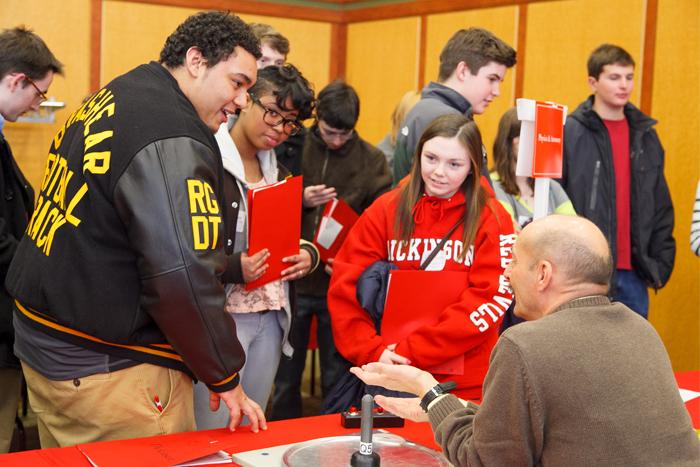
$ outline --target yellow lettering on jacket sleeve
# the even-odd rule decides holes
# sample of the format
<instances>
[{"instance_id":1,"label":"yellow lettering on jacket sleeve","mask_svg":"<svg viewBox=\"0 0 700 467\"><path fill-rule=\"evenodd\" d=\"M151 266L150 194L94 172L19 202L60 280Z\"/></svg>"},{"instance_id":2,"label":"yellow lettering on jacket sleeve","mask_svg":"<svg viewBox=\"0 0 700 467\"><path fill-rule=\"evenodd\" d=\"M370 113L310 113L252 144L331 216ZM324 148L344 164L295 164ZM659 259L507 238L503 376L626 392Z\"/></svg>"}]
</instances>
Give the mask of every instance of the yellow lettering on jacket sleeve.
<instances>
[{"instance_id":1,"label":"yellow lettering on jacket sleeve","mask_svg":"<svg viewBox=\"0 0 700 467\"><path fill-rule=\"evenodd\" d=\"M207 212L211 214L214 214L219 212L218 204L215 198L213 190L208 183L204 183L205 193L206 194Z\"/></svg>"},{"instance_id":2,"label":"yellow lettering on jacket sleeve","mask_svg":"<svg viewBox=\"0 0 700 467\"><path fill-rule=\"evenodd\" d=\"M209 223L211 224L213 232L213 237L211 247L211 249L215 249L218 239L218 230L222 220L218 214L213 216L209 216Z\"/></svg>"},{"instance_id":3,"label":"yellow lettering on jacket sleeve","mask_svg":"<svg viewBox=\"0 0 700 467\"><path fill-rule=\"evenodd\" d=\"M204 190L204 186L202 181L194 179L188 179L187 183L189 199L190 211L191 214L206 213L204 197L205 195Z\"/></svg>"},{"instance_id":4,"label":"yellow lettering on jacket sleeve","mask_svg":"<svg viewBox=\"0 0 700 467\"><path fill-rule=\"evenodd\" d=\"M209 244L209 227L207 217L203 216L192 216L193 244L194 250L204 250L208 248Z\"/></svg>"}]
</instances>

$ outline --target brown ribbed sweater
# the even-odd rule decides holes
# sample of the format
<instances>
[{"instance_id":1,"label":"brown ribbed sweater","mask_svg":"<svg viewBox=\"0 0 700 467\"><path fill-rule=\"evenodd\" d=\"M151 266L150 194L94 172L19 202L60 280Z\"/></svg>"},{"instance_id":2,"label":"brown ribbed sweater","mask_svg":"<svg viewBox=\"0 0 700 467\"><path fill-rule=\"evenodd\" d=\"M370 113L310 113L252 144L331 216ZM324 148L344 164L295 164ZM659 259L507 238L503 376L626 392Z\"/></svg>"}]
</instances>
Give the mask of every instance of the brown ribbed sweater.
<instances>
[{"instance_id":1,"label":"brown ribbed sweater","mask_svg":"<svg viewBox=\"0 0 700 467\"><path fill-rule=\"evenodd\" d=\"M512 327L502 335L492 353L490 367L484 383L484 396L481 406L469 402L466 407L454 396L443 397L430 408L429 415L436 439L454 466L519 466L523 465L590 466L700 466L700 444L680 396L667 353L658 335L649 323L620 303L611 304L606 297L596 296L573 300L541 319Z\"/></svg>"}]
</instances>

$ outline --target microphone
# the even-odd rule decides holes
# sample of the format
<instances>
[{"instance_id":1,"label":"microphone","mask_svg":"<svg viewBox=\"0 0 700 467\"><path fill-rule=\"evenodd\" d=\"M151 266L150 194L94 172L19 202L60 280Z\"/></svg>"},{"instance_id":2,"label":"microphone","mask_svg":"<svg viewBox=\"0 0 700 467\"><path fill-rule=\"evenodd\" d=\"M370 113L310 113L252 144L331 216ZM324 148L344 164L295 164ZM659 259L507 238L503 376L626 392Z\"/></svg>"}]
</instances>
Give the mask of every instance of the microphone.
<instances>
[{"instance_id":1,"label":"microphone","mask_svg":"<svg viewBox=\"0 0 700 467\"><path fill-rule=\"evenodd\" d=\"M380 456L375 452L373 452L372 441L373 415L373 395L367 394L362 397L361 418L361 425L360 446L359 451L355 451L352 456L350 463L352 467L380 467Z\"/></svg>"}]
</instances>

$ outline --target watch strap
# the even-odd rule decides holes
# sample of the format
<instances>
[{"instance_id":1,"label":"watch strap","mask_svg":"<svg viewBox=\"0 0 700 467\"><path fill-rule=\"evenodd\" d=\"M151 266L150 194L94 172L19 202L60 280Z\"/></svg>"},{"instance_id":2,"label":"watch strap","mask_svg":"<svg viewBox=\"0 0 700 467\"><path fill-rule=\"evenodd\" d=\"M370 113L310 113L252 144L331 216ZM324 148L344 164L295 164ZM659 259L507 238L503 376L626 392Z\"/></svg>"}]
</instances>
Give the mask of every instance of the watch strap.
<instances>
[{"instance_id":1,"label":"watch strap","mask_svg":"<svg viewBox=\"0 0 700 467\"><path fill-rule=\"evenodd\" d=\"M428 407L436 398L453 390L457 387L456 383L451 381L447 381L449 382L439 383L429 390L422 398L420 402L420 406L424 412L428 413Z\"/></svg>"}]
</instances>

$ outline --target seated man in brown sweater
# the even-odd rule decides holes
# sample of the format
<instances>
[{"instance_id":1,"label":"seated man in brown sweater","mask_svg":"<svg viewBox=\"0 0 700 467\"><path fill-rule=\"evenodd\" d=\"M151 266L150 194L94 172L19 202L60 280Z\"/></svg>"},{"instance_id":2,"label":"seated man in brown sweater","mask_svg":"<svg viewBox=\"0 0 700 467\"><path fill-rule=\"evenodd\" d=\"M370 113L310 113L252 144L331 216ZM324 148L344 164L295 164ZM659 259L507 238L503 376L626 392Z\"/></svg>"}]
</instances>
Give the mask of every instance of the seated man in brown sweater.
<instances>
[{"instance_id":1,"label":"seated man in brown sweater","mask_svg":"<svg viewBox=\"0 0 700 467\"><path fill-rule=\"evenodd\" d=\"M532 223L523 230L514 247L512 262L506 272L517 300L515 314L529 320L504 331L492 353L490 368L484 383L484 397L481 405L440 394L445 391L430 374L410 366L374 363L350 370L366 383L409 392L420 396L412 399L397 399L377 396L376 401L387 410L414 420L429 420L447 458L456 466L473 465L517 466L526 465L555 465L578 466L602 465L669 466L700 466L700 444L678 391L669 359L662 341L649 323L621 303L611 303L607 297L612 264L608 245L602 233L593 223L582 218L552 215Z\"/></svg>"}]
</instances>

